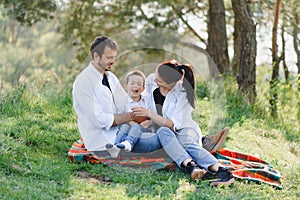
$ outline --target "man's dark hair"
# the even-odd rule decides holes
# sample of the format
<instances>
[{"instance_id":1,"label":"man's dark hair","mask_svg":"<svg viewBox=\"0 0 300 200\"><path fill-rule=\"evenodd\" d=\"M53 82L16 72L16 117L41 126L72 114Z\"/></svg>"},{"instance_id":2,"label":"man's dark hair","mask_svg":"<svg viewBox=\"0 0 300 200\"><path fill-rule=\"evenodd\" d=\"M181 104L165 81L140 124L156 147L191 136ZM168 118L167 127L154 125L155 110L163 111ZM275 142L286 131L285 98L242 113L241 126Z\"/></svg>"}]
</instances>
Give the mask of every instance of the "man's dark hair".
<instances>
[{"instance_id":1,"label":"man's dark hair","mask_svg":"<svg viewBox=\"0 0 300 200\"><path fill-rule=\"evenodd\" d=\"M94 58L94 52L96 52L100 57L101 58L103 54L104 50L104 49L106 46L114 50L118 50L118 47L117 43L108 37L106 36L98 36L100 37L96 37L94 41L92 43L90 47L90 49L91 55L93 60Z\"/></svg>"}]
</instances>

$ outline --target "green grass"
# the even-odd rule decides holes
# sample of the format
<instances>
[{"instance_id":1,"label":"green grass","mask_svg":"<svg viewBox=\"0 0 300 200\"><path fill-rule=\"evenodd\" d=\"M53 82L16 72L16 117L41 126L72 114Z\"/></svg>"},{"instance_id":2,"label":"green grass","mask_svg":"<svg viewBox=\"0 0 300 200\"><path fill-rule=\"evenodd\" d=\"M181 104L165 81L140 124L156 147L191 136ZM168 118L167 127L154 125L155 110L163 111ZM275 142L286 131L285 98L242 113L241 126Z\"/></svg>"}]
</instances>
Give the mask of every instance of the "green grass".
<instances>
[{"instance_id":1,"label":"green grass","mask_svg":"<svg viewBox=\"0 0 300 200\"><path fill-rule=\"evenodd\" d=\"M6 94L2 94L0 105L1 116L0 121L1 126L0 145L0 199L297 199L300 194L300 169L299 122L290 123L283 111L281 113L285 120L281 118L273 120L268 115L259 105L251 106L244 105L239 97L234 94L234 89L227 89L227 97L225 125L230 127L230 134L224 146L231 149L257 155L271 163L273 167L281 172L282 176L283 190L278 190L268 185L238 180L232 187L225 187L213 188L208 185L208 180L190 181L188 174L176 172L162 172L143 169L115 168L86 163L76 164L70 162L67 152L73 142L79 138L76 123L76 117L72 108L71 91L68 87L58 92L49 91L37 92L24 84ZM200 87L198 103L202 109L196 112L199 122L204 133L206 133L211 114L211 105L205 87ZM285 102L285 107L289 104L291 102Z\"/></svg>"}]
</instances>

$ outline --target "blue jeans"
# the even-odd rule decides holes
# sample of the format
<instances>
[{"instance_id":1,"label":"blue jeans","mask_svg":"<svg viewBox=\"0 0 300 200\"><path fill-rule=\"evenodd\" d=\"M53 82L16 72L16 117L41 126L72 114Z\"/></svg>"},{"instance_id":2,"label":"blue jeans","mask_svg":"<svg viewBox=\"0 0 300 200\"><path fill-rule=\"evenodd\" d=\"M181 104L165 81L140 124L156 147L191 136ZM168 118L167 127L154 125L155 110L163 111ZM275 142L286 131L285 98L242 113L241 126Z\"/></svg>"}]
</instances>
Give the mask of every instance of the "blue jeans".
<instances>
[{"instance_id":1,"label":"blue jeans","mask_svg":"<svg viewBox=\"0 0 300 200\"><path fill-rule=\"evenodd\" d=\"M132 152L139 153L143 153L152 152L161 148L161 145L157 136L155 133L147 132L148 130L142 126L138 124L131 125L131 126L127 124L123 124L119 126L119 129L116 136L115 144L122 142L126 140L130 143L133 148L132 147Z\"/></svg>"},{"instance_id":2,"label":"blue jeans","mask_svg":"<svg viewBox=\"0 0 300 200\"><path fill-rule=\"evenodd\" d=\"M194 129L190 128L184 128L179 130L177 134L167 127L161 127L157 130L156 134L152 133L143 132L141 126L137 124L133 130L137 131L136 133L132 133L131 138L136 143L133 147L132 152L139 153L145 153L154 151L163 148L170 158L180 167L183 161L187 159L192 159L200 166L204 168L208 171L208 167L218 162L216 158L203 148L199 143L199 135ZM129 136L128 132L132 128L128 124L120 126L117 137L121 138L121 140ZM141 137L136 137L139 135ZM140 130L137 129L140 128Z\"/></svg>"},{"instance_id":3,"label":"blue jeans","mask_svg":"<svg viewBox=\"0 0 300 200\"><path fill-rule=\"evenodd\" d=\"M162 145L167 154L174 160L179 167L184 160L188 159L192 159L200 166L204 168L208 171L208 167L218 162L216 158L203 148L199 143L199 138L200 140L198 133L194 129L190 128L184 128L179 130L177 134L170 129L166 127L161 127L157 130L157 134Z\"/></svg>"},{"instance_id":4,"label":"blue jeans","mask_svg":"<svg viewBox=\"0 0 300 200\"><path fill-rule=\"evenodd\" d=\"M214 164L218 162L218 160L209 152L206 149L202 148L201 139L196 131L192 128L184 128L179 130L177 134L177 138L180 144L198 165L204 168L209 172L208 168Z\"/></svg>"}]
</instances>

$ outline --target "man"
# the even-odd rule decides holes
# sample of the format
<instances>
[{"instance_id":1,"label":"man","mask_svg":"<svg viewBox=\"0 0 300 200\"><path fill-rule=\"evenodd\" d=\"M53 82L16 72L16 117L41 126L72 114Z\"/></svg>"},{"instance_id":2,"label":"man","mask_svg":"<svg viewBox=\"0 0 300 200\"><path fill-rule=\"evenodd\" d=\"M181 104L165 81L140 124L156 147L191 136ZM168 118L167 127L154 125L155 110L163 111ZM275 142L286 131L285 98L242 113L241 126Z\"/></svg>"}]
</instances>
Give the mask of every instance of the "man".
<instances>
[{"instance_id":1,"label":"man","mask_svg":"<svg viewBox=\"0 0 300 200\"><path fill-rule=\"evenodd\" d=\"M101 36L96 38L91 45L90 49L92 60L89 64L77 77L73 85L73 105L78 117L78 126L80 134L88 151L99 151L108 150L112 157L117 157L120 150L115 147L108 149L104 146L109 143L114 143L116 137L116 133L119 125L133 120L139 123L147 119L143 117L137 117L132 114L127 112L127 96L118 79L111 71L118 51L118 46L113 40L105 36ZM223 144L229 128L226 128L216 135L203 137L203 147L209 151L216 151ZM142 148L139 150L146 152L150 152L160 148L158 145L154 146L143 144L143 139L141 138L137 145L137 148ZM151 142L147 137L147 144ZM158 141L152 141L156 144Z\"/></svg>"},{"instance_id":2,"label":"man","mask_svg":"<svg viewBox=\"0 0 300 200\"><path fill-rule=\"evenodd\" d=\"M115 58L117 54L118 48L117 44L108 37L103 36L101 37L97 37L91 45L90 49L92 60L86 68L79 74L74 83L73 88L73 105L78 117L78 126L80 134L88 151L99 151L106 150L105 145L106 143L114 142L117 129L116 125L129 122L132 118L129 113L126 113L126 106L124 98L126 94L115 75L109 71L112 71L112 66L115 62Z\"/></svg>"}]
</instances>

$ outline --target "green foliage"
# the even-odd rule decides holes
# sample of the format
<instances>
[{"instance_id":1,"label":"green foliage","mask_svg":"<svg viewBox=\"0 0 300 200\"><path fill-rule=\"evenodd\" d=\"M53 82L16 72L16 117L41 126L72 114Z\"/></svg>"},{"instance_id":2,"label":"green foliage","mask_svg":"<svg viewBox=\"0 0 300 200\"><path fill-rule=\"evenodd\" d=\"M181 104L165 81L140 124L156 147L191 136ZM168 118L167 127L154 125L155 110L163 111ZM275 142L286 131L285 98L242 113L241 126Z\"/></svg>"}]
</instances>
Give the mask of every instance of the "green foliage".
<instances>
[{"instance_id":1,"label":"green foliage","mask_svg":"<svg viewBox=\"0 0 300 200\"><path fill-rule=\"evenodd\" d=\"M79 61L83 61L89 53L88 51L91 41L93 41L96 36L103 35L107 35L111 37L115 35L131 29L139 31L144 28L154 28L158 27L163 28L167 28L176 31L183 28L183 33L188 29L186 25L182 20L187 18L190 14L197 15L202 9L203 11L206 3L185 0L161 1L155 1L153 0L145 2L144 0L116 0L105 2L98 0L87 1L67 1L63 7L61 19L61 30L64 36L64 41L73 45L77 50L77 57ZM119 45L122 47L121 40ZM126 40L122 42L128 42Z\"/></svg>"},{"instance_id":2,"label":"green foliage","mask_svg":"<svg viewBox=\"0 0 300 200\"><path fill-rule=\"evenodd\" d=\"M53 19L57 7L55 1L53 0L49 0L29 1L29 2L25 0L0 0L0 4L2 4L6 10L6 14L13 17L14 18L19 22L24 25L28 25L30 26L37 22L42 20L45 19Z\"/></svg>"},{"instance_id":3,"label":"green foliage","mask_svg":"<svg viewBox=\"0 0 300 200\"><path fill-rule=\"evenodd\" d=\"M227 108L228 114L227 123L231 126L236 123L243 127L243 121L249 118L253 118L255 117L253 112L254 110L254 106L248 105L243 101L243 98L241 94L239 94L237 90L232 90L232 88L230 88L227 92L226 101L227 99Z\"/></svg>"},{"instance_id":4,"label":"green foliage","mask_svg":"<svg viewBox=\"0 0 300 200\"><path fill-rule=\"evenodd\" d=\"M244 123L249 120L260 120L264 121L263 126L269 128L274 128L280 131L287 141L299 143L300 135L300 127L299 120L297 116L298 107L297 103L297 92L295 87L289 87L291 86L284 83L280 83L282 84L278 84L278 90L279 94L278 101L278 108L279 116L276 118L272 118L271 115L268 102L268 88L262 87L257 88L259 94L255 105L246 105L242 99L243 97L238 93L237 88L232 87L228 88L227 93L227 106L228 116L226 122L231 126L235 125L244 126ZM267 82L263 83L258 84L260 85L267 84ZM265 120L269 118L271 120ZM259 83L261 80L258 80Z\"/></svg>"},{"instance_id":5,"label":"green foliage","mask_svg":"<svg viewBox=\"0 0 300 200\"><path fill-rule=\"evenodd\" d=\"M197 97L202 99L206 97L209 98L209 90L206 84L204 83L199 83L195 86L197 87L196 90L196 95Z\"/></svg>"},{"instance_id":6,"label":"green foliage","mask_svg":"<svg viewBox=\"0 0 300 200\"><path fill-rule=\"evenodd\" d=\"M48 82L55 82L61 85L70 76L77 72L79 65L74 62L74 51L66 45L61 43L61 35L53 28L56 26L55 22L47 24L38 23L30 27L26 27L16 24L16 21L8 18L4 18L0 20L5 28L3 34L3 38L0 43L1 48L0 52L0 85L1 89L8 90L24 81L24 77L33 77L38 79L42 85ZM60 73L65 74L63 77ZM41 73L42 70L45 73Z\"/></svg>"}]
</instances>

